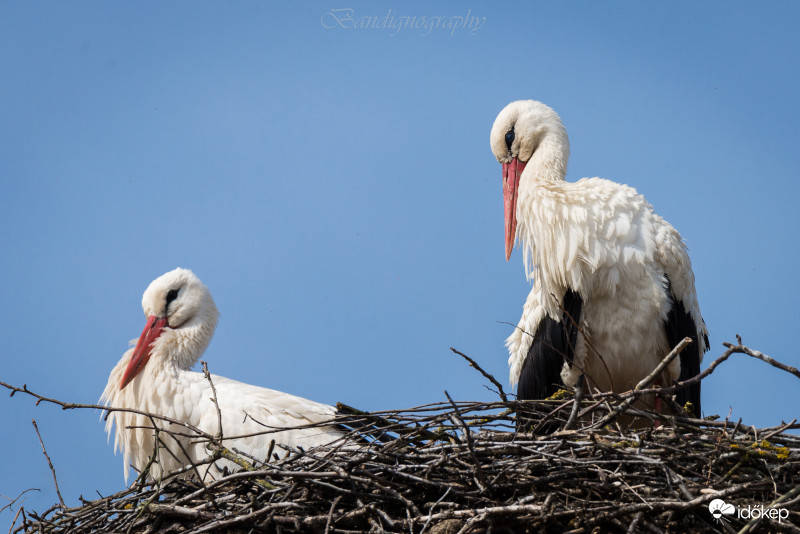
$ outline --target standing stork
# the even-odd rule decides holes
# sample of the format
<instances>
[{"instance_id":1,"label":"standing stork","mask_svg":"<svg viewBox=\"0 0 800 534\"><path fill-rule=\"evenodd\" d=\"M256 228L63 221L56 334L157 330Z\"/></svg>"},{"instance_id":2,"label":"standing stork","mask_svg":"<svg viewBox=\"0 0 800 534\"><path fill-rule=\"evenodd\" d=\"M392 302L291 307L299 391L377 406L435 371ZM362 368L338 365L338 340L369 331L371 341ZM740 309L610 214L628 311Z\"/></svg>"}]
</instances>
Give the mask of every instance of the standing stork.
<instances>
[{"instance_id":1,"label":"standing stork","mask_svg":"<svg viewBox=\"0 0 800 534\"><path fill-rule=\"evenodd\" d=\"M270 448L279 452L283 446L310 448L331 443L344 435L339 430L324 423L332 419L336 411L333 407L277 391L250 385L215 375L209 375L215 390L203 373L189 371L207 348L215 329L219 313L208 289L190 270L178 268L163 275L152 282L144 293L142 303L147 323L135 347L127 351L111 372L101 400L106 406L144 411L186 423L212 436L222 433L223 444L265 461ZM192 463L196 464L210 455L204 442L183 426L131 412L113 411L108 417L106 430L110 438L115 423L115 448L123 451L126 482L129 462L139 472L154 458L149 475L155 479ZM219 468L200 467L200 476L217 473ZM154 432L153 425L172 432Z\"/></svg>"},{"instance_id":2,"label":"standing stork","mask_svg":"<svg viewBox=\"0 0 800 534\"><path fill-rule=\"evenodd\" d=\"M516 238L523 248L526 275L534 280L518 326L507 340L511 383L518 386L518 399L545 399L563 385L575 386L583 373L592 390L622 392L630 389L650 373L678 341L689 336L693 342L668 366L658 381L668 385L697 375L704 352L708 349L708 333L699 309L690 259L681 236L671 225L655 213L651 205L631 187L600 178L585 178L573 183L565 181L569 151L568 135L557 113L540 101L513 101L500 112L493 125L490 138L491 150L502 165L505 220L505 253L508 261ZM677 391L680 405L690 402L695 416L701 415L700 383Z\"/></svg>"}]
</instances>

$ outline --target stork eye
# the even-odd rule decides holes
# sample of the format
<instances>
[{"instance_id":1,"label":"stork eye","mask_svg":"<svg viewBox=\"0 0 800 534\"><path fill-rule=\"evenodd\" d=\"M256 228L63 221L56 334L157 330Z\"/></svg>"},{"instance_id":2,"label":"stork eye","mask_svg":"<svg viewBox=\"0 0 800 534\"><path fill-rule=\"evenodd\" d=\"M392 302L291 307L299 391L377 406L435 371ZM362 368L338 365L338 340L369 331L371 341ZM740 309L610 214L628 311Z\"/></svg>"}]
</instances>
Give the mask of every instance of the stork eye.
<instances>
[{"instance_id":1,"label":"stork eye","mask_svg":"<svg viewBox=\"0 0 800 534\"><path fill-rule=\"evenodd\" d=\"M167 306L173 301L177 298L179 290L177 289L171 289L167 294L166 298L166 302Z\"/></svg>"},{"instance_id":2,"label":"stork eye","mask_svg":"<svg viewBox=\"0 0 800 534\"><path fill-rule=\"evenodd\" d=\"M510 131L506 133L505 138L505 142L509 151L511 150L511 146L515 138L515 135L513 127Z\"/></svg>"}]
</instances>

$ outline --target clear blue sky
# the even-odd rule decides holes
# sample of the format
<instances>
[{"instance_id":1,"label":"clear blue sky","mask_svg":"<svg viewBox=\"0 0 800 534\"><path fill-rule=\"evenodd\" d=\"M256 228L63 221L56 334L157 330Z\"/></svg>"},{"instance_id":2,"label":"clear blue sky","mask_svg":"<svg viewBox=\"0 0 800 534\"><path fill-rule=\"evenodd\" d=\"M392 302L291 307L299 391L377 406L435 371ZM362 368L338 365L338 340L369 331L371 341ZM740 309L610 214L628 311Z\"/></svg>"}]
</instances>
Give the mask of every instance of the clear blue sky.
<instances>
[{"instance_id":1,"label":"clear blue sky","mask_svg":"<svg viewBox=\"0 0 800 534\"><path fill-rule=\"evenodd\" d=\"M511 99L540 99L559 111L570 134L572 151L568 180L595 175L634 185L682 233L690 248L701 306L712 337L704 367L739 333L748 345L797 366L798 247L800 43L800 3L673 2L391 3L382 2L272 3L261 1L89 2L17 1L0 3L0 223L1 379L67 401L96 403L115 363L144 326L140 295L152 279L178 266L190 268L209 286L223 315L206 357L212 372L330 403L340 401L365 409L401 408L443 400L445 388L456 400L492 400L481 377L448 350L454 345L507 384L506 322L516 322L528 289L519 250L504 262L501 169L487 146L492 119ZM13 498L27 487L26 506L42 510L56 501L53 484L31 423L36 417L68 503L123 489L122 460L107 444L99 412L62 411L21 396L0 398L0 494ZM703 384L704 411L767 427L800 415L798 380L744 356L735 356ZM397 25L406 17L465 17L476 18L468 28L357 28L348 20L369 16ZM0 524L10 524L14 512L4 511Z\"/></svg>"}]
</instances>

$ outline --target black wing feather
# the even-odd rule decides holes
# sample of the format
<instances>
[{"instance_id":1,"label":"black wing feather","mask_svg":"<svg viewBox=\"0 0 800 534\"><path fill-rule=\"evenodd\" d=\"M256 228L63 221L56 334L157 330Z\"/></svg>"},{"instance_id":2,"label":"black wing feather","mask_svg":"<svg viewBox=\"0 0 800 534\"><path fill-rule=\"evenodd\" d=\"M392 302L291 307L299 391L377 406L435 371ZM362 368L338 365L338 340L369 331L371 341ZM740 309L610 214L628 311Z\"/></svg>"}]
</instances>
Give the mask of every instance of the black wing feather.
<instances>
[{"instance_id":1,"label":"black wing feather","mask_svg":"<svg viewBox=\"0 0 800 534\"><path fill-rule=\"evenodd\" d=\"M558 321L546 315L538 326L521 371L517 394L518 399L525 400L545 399L562 388L561 370L565 359L571 367L573 361L582 305L581 296L569 289L564 296L562 317Z\"/></svg>"},{"instance_id":2,"label":"black wing feather","mask_svg":"<svg viewBox=\"0 0 800 534\"><path fill-rule=\"evenodd\" d=\"M692 339L692 344L682 351L680 355L680 372L679 381L687 380L699 374L700 370L701 353L696 323L686 310L682 302L676 298L672 291L670 279L665 274L667 296L670 300L671 306L665 326L666 335L670 348L674 348L683 338L688 337ZM701 384L697 384L678 390L676 395L678 403L682 406L687 402L692 402L695 417L701 417ZM706 335L705 340L705 346L708 347L708 340Z\"/></svg>"}]
</instances>

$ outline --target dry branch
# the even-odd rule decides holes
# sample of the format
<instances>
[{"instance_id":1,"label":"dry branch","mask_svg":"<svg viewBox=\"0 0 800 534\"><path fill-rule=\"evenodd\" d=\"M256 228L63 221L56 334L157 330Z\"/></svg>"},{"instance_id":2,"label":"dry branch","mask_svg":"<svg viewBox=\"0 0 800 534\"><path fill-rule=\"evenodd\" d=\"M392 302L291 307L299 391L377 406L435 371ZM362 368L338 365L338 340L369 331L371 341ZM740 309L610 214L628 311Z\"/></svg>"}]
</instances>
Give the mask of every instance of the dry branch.
<instances>
[{"instance_id":1,"label":"dry branch","mask_svg":"<svg viewBox=\"0 0 800 534\"><path fill-rule=\"evenodd\" d=\"M65 504L59 488L55 470L49 455L48 455L37 424L35 418L32 422L34 427L45 457L47 459L48 465L52 474L57 495L62 509L67 509Z\"/></svg>"}]
</instances>

